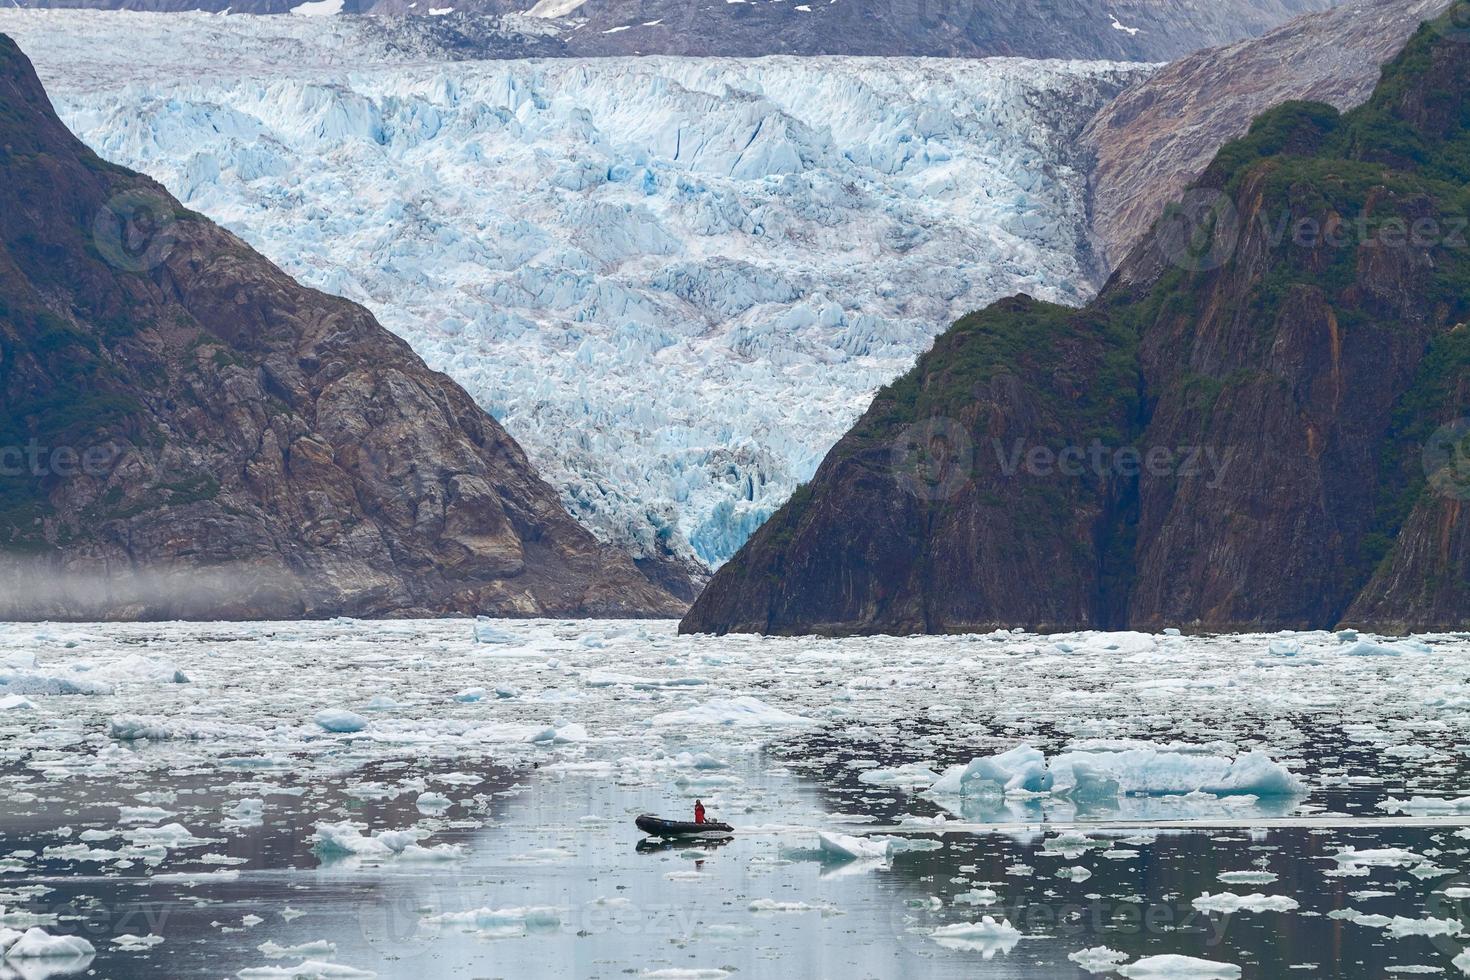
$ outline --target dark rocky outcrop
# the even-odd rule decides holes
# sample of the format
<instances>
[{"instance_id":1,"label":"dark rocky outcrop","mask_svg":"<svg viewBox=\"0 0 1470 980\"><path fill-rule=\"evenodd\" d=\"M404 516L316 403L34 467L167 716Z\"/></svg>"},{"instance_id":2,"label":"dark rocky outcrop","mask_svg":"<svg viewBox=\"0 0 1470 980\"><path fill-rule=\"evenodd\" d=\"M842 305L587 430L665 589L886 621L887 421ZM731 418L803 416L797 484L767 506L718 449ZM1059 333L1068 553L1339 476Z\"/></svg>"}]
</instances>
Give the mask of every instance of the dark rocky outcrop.
<instances>
[{"instance_id":1,"label":"dark rocky outcrop","mask_svg":"<svg viewBox=\"0 0 1470 980\"><path fill-rule=\"evenodd\" d=\"M59 123L29 63L10 38L0 40L0 618L312 617L340 614L669 615L682 606L620 555L600 546L570 518L506 432L447 377L434 372L360 306L302 287L233 236L180 206L153 181L96 158Z\"/></svg>"},{"instance_id":2,"label":"dark rocky outcrop","mask_svg":"<svg viewBox=\"0 0 1470 980\"><path fill-rule=\"evenodd\" d=\"M947 632L1018 626L1045 629L1103 626L1219 630L1329 627L1344 622L1378 628L1464 628L1470 624L1470 539L1460 505L1469 498L1470 403L1470 3L1460 0L1446 17L1421 28L1384 72L1370 101L1345 116L1324 103L1287 103L1257 120L1246 137L1225 147L1191 190L1161 218L1092 305L1077 311L1012 299L956 323L908 375L882 391L801 492L715 577L682 625L685 632Z\"/></svg>"},{"instance_id":3,"label":"dark rocky outcrop","mask_svg":"<svg viewBox=\"0 0 1470 980\"><path fill-rule=\"evenodd\" d=\"M1297 18L1263 36L1187 55L1121 94L1091 120L1080 141L1090 161L1088 188L1095 251L1107 272L1115 268L1147 233L1162 209L1202 174L1222 145L1245 134L1252 119L1272 107L1294 99L1325 102L1345 111L1366 101L1376 85L1382 64L1396 54L1419 25L1445 11L1451 0L1352 0L1338 8Z\"/></svg>"},{"instance_id":4,"label":"dark rocky outcrop","mask_svg":"<svg viewBox=\"0 0 1470 980\"><path fill-rule=\"evenodd\" d=\"M414 0L344 0L343 14L372 14L402 38L433 39L439 48L468 57L580 57L651 54L700 56L839 55L966 57L1000 56L1165 61L1202 48L1258 35L1299 14L1331 8L1340 0L956 0L879 0L803 3L762 0L614 0L538 4L531 0L455 0L449 16L421 16L435 4ZM14 0L20 7L71 7L165 11L204 10L277 15L299 6L305 0ZM534 8L561 16L527 17L523 13Z\"/></svg>"}]
</instances>

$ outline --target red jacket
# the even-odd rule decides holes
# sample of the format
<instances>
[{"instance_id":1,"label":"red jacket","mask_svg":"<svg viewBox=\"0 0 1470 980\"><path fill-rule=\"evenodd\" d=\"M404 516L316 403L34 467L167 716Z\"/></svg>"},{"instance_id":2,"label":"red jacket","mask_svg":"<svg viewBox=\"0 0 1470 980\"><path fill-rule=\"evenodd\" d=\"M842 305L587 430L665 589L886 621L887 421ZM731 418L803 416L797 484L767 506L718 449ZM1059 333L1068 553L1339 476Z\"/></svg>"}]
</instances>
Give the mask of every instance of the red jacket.
<instances>
[{"instance_id":1,"label":"red jacket","mask_svg":"<svg viewBox=\"0 0 1470 980\"><path fill-rule=\"evenodd\" d=\"M705 809L701 803L696 803L695 810L695 823L705 823Z\"/></svg>"}]
</instances>

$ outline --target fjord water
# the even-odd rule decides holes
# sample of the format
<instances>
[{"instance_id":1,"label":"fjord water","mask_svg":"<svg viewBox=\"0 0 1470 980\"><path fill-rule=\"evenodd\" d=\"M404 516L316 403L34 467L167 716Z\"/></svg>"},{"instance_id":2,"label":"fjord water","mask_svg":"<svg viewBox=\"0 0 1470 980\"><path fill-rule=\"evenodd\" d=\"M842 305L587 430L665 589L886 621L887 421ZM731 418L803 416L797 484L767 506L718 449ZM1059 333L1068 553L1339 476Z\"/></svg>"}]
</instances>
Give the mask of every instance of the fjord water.
<instances>
[{"instance_id":1,"label":"fjord water","mask_svg":"<svg viewBox=\"0 0 1470 980\"><path fill-rule=\"evenodd\" d=\"M0 688L32 705L0 711L0 924L85 936L98 950L92 959L11 961L17 976L291 976L309 969L370 971L380 976L1085 977L1069 954L1106 946L1123 962L1173 952L1240 968L1243 976L1385 977L1413 967L1458 973L1459 929L1425 937L1408 923L1470 921L1463 910L1470 839L1452 803L1465 789L1466 639L1447 635L1394 644L1326 634L1194 638L1132 634L829 640L677 637L666 624L458 622L5 627L0 638ZM1305 781L1304 795L1153 795L1089 801L1019 795L942 800L861 775L922 762L937 770L1025 742L1047 751L1149 744L1228 755L1261 749ZM728 843L642 848L631 818L644 811L685 817L697 798L743 831ZM450 844L452 853L324 853L317 828L345 821L376 831L418 828L424 849ZM816 833L910 840L885 858L837 861ZM1195 907L1205 893L1289 898L1297 907L1220 914ZM945 934L990 915L1016 930ZM1399 852L1353 862L1343 849Z\"/></svg>"}]
</instances>

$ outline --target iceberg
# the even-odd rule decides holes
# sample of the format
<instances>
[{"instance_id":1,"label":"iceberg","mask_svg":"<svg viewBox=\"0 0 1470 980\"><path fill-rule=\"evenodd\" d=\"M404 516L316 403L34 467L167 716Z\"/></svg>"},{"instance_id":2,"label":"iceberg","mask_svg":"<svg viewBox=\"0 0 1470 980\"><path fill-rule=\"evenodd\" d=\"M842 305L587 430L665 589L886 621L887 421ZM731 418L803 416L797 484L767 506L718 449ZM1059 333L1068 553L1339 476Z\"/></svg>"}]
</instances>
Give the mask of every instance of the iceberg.
<instances>
[{"instance_id":1,"label":"iceberg","mask_svg":"<svg viewBox=\"0 0 1470 980\"><path fill-rule=\"evenodd\" d=\"M1198 792L1216 795L1291 796L1305 792L1305 784L1259 750L1232 757L1143 748L1108 751L1078 751L1062 753L1048 760L1042 752L1026 744L1011 750L949 768L927 788L930 795L960 797L1049 795L1083 800L1112 798L1122 793L1142 795L1185 795Z\"/></svg>"}]
</instances>

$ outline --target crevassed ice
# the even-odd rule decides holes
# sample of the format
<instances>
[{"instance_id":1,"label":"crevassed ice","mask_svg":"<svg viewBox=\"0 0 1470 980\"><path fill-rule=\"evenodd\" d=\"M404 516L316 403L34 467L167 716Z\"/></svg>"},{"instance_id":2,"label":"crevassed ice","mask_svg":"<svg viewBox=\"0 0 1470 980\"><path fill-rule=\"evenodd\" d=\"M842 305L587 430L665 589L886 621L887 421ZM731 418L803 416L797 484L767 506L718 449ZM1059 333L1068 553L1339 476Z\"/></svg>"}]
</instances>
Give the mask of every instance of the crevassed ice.
<instances>
[{"instance_id":1,"label":"crevassed ice","mask_svg":"<svg viewBox=\"0 0 1470 980\"><path fill-rule=\"evenodd\" d=\"M102 156L153 175L190 206L226 225L307 284L360 301L506 425L579 519L601 537L642 555L675 554L718 566L814 469L877 388L899 374L957 316L1016 291L1077 305L1099 285L1086 257L1081 176L1071 160L1072 135L1099 105L1146 67L1093 63L864 59L615 59L421 64L343 26L241 17L201 19L11 11L0 18L37 63L65 121ZM100 70L86 52L123 46L137 52Z\"/></svg>"}]
</instances>

